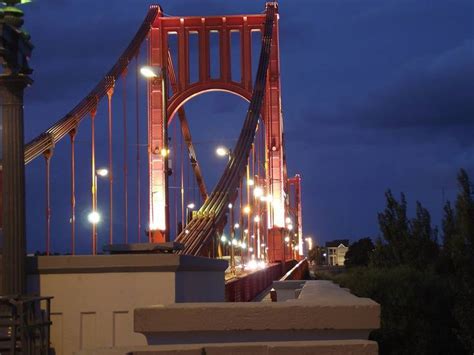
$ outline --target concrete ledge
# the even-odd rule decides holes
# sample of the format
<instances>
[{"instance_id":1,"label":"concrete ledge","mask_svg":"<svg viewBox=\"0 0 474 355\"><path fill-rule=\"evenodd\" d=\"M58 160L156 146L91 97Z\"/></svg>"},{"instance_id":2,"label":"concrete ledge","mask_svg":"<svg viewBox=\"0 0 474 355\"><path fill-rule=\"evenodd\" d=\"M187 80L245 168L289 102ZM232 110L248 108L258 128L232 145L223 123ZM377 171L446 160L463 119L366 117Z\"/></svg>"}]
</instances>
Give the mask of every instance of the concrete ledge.
<instances>
[{"instance_id":1,"label":"concrete ledge","mask_svg":"<svg viewBox=\"0 0 474 355\"><path fill-rule=\"evenodd\" d=\"M281 342L273 342L265 343L261 342L249 343L206 344L180 345L165 345L142 347L133 347L109 349L101 349L84 351L76 353L78 355L163 355L167 354L182 355L200 355L204 354L209 355L245 354L260 355L292 355L296 354L309 355L340 355L344 354L359 355L374 355L378 354L378 346L376 342L365 340L340 340L336 341L307 341Z\"/></svg>"},{"instance_id":2,"label":"concrete ledge","mask_svg":"<svg viewBox=\"0 0 474 355\"><path fill-rule=\"evenodd\" d=\"M245 342L270 341L367 339L371 330L380 328L380 306L370 299L357 297L331 283L314 281L310 287L304 286L301 293L305 297L285 302L237 303L192 303L149 306L135 309L134 318L134 331L145 335L149 345L164 344L230 343L236 341ZM324 294L325 289L328 293Z\"/></svg>"},{"instance_id":3,"label":"concrete ledge","mask_svg":"<svg viewBox=\"0 0 474 355\"><path fill-rule=\"evenodd\" d=\"M120 254L118 255L100 255L54 256L36 256L27 258L27 270L28 274L100 273L117 272L168 272L191 271L219 271L224 272L228 265L227 261L194 256L171 254Z\"/></svg>"}]
</instances>

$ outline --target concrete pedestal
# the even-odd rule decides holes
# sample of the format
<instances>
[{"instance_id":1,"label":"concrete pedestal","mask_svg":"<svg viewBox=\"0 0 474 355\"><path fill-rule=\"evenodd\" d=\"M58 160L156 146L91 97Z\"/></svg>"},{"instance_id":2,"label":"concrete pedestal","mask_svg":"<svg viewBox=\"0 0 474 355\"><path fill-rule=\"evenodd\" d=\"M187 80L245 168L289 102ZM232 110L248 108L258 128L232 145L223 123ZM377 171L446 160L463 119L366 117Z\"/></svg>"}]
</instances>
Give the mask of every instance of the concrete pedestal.
<instances>
[{"instance_id":1,"label":"concrete pedestal","mask_svg":"<svg viewBox=\"0 0 474 355\"><path fill-rule=\"evenodd\" d=\"M119 346L144 345L146 341L144 336L133 332L133 309L153 304L169 304L177 302L224 302L224 272L227 267L227 262L205 258L171 254L139 254L134 255L64 256L50 256L32 257L27 259L28 276L27 281L28 292L53 296L51 315L53 323L51 330L51 342L57 354L71 354L80 350L102 347Z\"/></svg>"}]
</instances>

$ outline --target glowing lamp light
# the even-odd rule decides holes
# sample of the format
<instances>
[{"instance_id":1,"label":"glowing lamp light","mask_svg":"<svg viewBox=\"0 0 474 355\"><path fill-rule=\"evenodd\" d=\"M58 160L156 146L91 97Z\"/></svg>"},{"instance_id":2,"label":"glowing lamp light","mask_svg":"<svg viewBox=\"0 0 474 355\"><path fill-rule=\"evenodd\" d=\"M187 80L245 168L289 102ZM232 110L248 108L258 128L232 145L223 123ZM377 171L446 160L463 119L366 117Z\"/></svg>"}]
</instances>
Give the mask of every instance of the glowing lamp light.
<instances>
[{"instance_id":1,"label":"glowing lamp light","mask_svg":"<svg viewBox=\"0 0 474 355\"><path fill-rule=\"evenodd\" d=\"M284 241L288 243L290 240L290 239L287 235L284 239Z\"/></svg>"},{"instance_id":2,"label":"glowing lamp light","mask_svg":"<svg viewBox=\"0 0 474 355\"><path fill-rule=\"evenodd\" d=\"M189 203L187 206L187 208L192 209L196 208L195 207L195 204L193 203Z\"/></svg>"},{"instance_id":3,"label":"glowing lamp light","mask_svg":"<svg viewBox=\"0 0 474 355\"><path fill-rule=\"evenodd\" d=\"M247 205L247 207L246 205L243 209L243 211L245 214L249 214L251 210L250 208L251 207Z\"/></svg>"},{"instance_id":4,"label":"glowing lamp light","mask_svg":"<svg viewBox=\"0 0 474 355\"><path fill-rule=\"evenodd\" d=\"M261 247L265 247L265 243L263 243L262 242Z\"/></svg>"},{"instance_id":5,"label":"glowing lamp light","mask_svg":"<svg viewBox=\"0 0 474 355\"><path fill-rule=\"evenodd\" d=\"M93 211L88 214L88 221L92 224L96 224L100 222L101 218L100 214L96 211Z\"/></svg>"},{"instance_id":6,"label":"glowing lamp light","mask_svg":"<svg viewBox=\"0 0 474 355\"><path fill-rule=\"evenodd\" d=\"M248 234L248 229L244 229L244 233L247 234Z\"/></svg>"},{"instance_id":7,"label":"glowing lamp light","mask_svg":"<svg viewBox=\"0 0 474 355\"><path fill-rule=\"evenodd\" d=\"M232 203L229 203L228 206L229 209L232 209L233 207Z\"/></svg>"},{"instance_id":8,"label":"glowing lamp light","mask_svg":"<svg viewBox=\"0 0 474 355\"><path fill-rule=\"evenodd\" d=\"M234 225L234 229L239 229L240 227L239 223L235 223Z\"/></svg>"},{"instance_id":9,"label":"glowing lamp light","mask_svg":"<svg viewBox=\"0 0 474 355\"><path fill-rule=\"evenodd\" d=\"M251 238L254 239L255 239L255 235L251 235Z\"/></svg>"},{"instance_id":10,"label":"glowing lamp light","mask_svg":"<svg viewBox=\"0 0 474 355\"><path fill-rule=\"evenodd\" d=\"M266 265L265 261L261 260L257 263L259 269L263 269L267 266Z\"/></svg>"},{"instance_id":11,"label":"glowing lamp light","mask_svg":"<svg viewBox=\"0 0 474 355\"><path fill-rule=\"evenodd\" d=\"M253 247L250 247L249 249L249 253L250 251L251 253L254 251Z\"/></svg>"},{"instance_id":12,"label":"glowing lamp light","mask_svg":"<svg viewBox=\"0 0 474 355\"><path fill-rule=\"evenodd\" d=\"M220 239L221 241L225 243L227 241L227 237L224 235L222 235Z\"/></svg>"},{"instance_id":13,"label":"glowing lamp light","mask_svg":"<svg viewBox=\"0 0 474 355\"><path fill-rule=\"evenodd\" d=\"M325 253L323 253L323 256L326 257L328 255Z\"/></svg>"},{"instance_id":14,"label":"glowing lamp light","mask_svg":"<svg viewBox=\"0 0 474 355\"><path fill-rule=\"evenodd\" d=\"M232 244L233 246L237 246L238 245L238 241L236 239L232 239Z\"/></svg>"},{"instance_id":15,"label":"glowing lamp light","mask_svg":"<svg viewBox=\"0 0 474 355\"><path fill-rule=\"evenodd\" d=\"M161 156L164 157L168 156L170 151L168 150L170 149L162 148L161 151Z\"/></svg>"},{"instance_id":16,"label":"glowing lamp light","mask_svg":"<svg viewBox=\"0 0 474 355\"><path fill-rule=\"evenodd\" d=\"M260 221L260 217L259 216L255 216L254 218L254 222L259 223Z\"/></svg>"},{"instance_id":17,"label":"glowing lamp light","mask_svg":"<svg viewBox=\"0 0 474 355\"><path fill-rule=\"evenodd\" d=\"M223 157L229 155L229 151L226 147L220 146L216 148L216 154L221 157Z\"/></svg>"},{"instance_id":18,"label":"glowing lamp light","mask_svg":"<svg viewBox=\"0 0 474 355\"><path fill-rule=\"evenodd\" d=\"M262 188L258 186L254 188L253 193L256 198L259 198L263 196L264 192Z\"/></svg>"},{"instance_id":19,"label":"glowing lamp light","mask_svg":"<svg viewBox=\"0 0 474 355\"><path fill-rule=\"evenodd\" d=\"M107 171L109 170L105 168L101 168L96 170L96 174L99 176L104 177L108 176L109 171Z\"/></svg>"},{"instance_id":20,"label":"glowing lamp light","mask_svg":"<svg viewBox=\"0 0 474 355\"><path fill-rule=\"evenodd\" d=\"M291 218L290 217L286 217L285 221L287 225L288 224L291 224L292 222Z\"/></svg>"},{"instance_id":21,"label":"glowing lamp light","mask_svg":"<svg viewBox=\"0 0 474 355\"><path fill-rule=\"evenodd\" d=\"M289 231L293 230L293 225L292 224L288 224L287 228L288 228Z\"/></svg>"},{"instance_id":22,"label":"glowing lamp light","mask_svg":"<svg viewBox=\"0 0 474 355\"><path fill-rule=\"evenodd\" d=\"M186 229L185 232L185 234L189 234L189 230Z\"/></svg>"},{"instance_id":23,"label":"glowing lamp light","mask_svg":"<svg viewBox=\"0 0 474 355\"><path fill-rule=\"evenodd\" d=\"M254 184L254 180L253 179L249 179L247 182L248 187L249 186L253 186Z\"/></svg>"},{"instance_id":24,"label":"glowing lamp light","mask_svg":"<svg viewBox=\"0 0 474 355\"><path fill-rule=\"evenodd\" d=\"M140 72L144 77L148 79L155 78L158 76L154 69L152 67L148 66L144 66L140 68Z\"/></svg>"},{"instance_id":25,"label":"glowing lamp light","mask_svg":"<svg viewBox=\"0 0 474 355\"><path fill-rule=\"evenodd\" d=\"M247 247L246 243L242 242L240 245L240 246L244 251Z\"/></svg>"}]
</instances>

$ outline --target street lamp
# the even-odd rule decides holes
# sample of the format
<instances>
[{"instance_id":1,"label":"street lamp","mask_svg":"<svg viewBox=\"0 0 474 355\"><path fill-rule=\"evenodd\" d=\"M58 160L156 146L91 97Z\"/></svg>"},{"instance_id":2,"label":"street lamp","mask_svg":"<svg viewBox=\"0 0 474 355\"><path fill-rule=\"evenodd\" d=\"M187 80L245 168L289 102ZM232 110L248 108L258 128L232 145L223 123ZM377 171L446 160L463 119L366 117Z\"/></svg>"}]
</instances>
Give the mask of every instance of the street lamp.
<instances>
[{"instance_id":1,"label":"street lamp","mask_svg":"<svg viewBox=\"0 0 474 355\"><path fill-rule=\"evenodd\" d=\"M150 79L158 77L158 75L153 67L149 66L144 66L140 68L140 72L145 78Z\"/></svg>"},{"instance_id":2,"label":"street lamp","mask_svg":"<svg viewBox=\"0 0 474 355\"><path fill-rule=\"evenodd\" d=\"M195 206L195 204L191 202L192 203L189 203L186 207L186 221L185 225L187 225L188 224L190 219L189 216L189 211L190 211L194 210Z\"/></svg>"},{"instance_id":3,"label":"street lamp","mask_svg":"<svg viewBox=\"0 0 474 355\"><path fill-rule=\"evenodd\" d=\"M88 221L92 224L94 225L100 222L101 218L100 214L96 211L93 211L88 214Z\"/></svg>"},{"instance_id":4,"label":"street lamp","mask_svg":"<svg viewBox=\"0 0 474 355\"><path fill-rule=\"evenodd\" d=\"M222 146L218 146L216 149L216 153L219 157L223 157L228 156L229 161L230 160L232 155L232 150L226 147Z\"/></svg>"}]
</instances>

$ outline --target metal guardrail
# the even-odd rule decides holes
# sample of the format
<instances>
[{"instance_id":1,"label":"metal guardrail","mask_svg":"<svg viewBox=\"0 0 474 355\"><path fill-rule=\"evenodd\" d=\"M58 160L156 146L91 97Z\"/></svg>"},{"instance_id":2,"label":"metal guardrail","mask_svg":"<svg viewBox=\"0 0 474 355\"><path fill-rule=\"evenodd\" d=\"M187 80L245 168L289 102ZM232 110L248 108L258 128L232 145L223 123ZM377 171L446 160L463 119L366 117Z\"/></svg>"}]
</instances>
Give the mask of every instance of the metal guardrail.
<instances>
[{"instance_id":1,"label":"metal guardrail","mask_svg":"<svg viewBox=\"0 0 474 355\"><path fill-rule=\"evenodd\" d=\"M280 281L293 280L304 280L308 279L309 273L309 264L307 260L308 259L304 259L300 261L285 274L280 280Z\"/></svg>"},{"instance_id":2,"label":"metal guardrail","mask_svg":"<svg viewBox=\"0 0 474 355\"><path fill-rule=\"evenodd\" d=\"M4 354L15 355L19 354L38 355L50 355L50 327L52 323L50 317L50 305L52 297L9 296L0 296L0 354Z\"/></svg>"}]
</instances>

